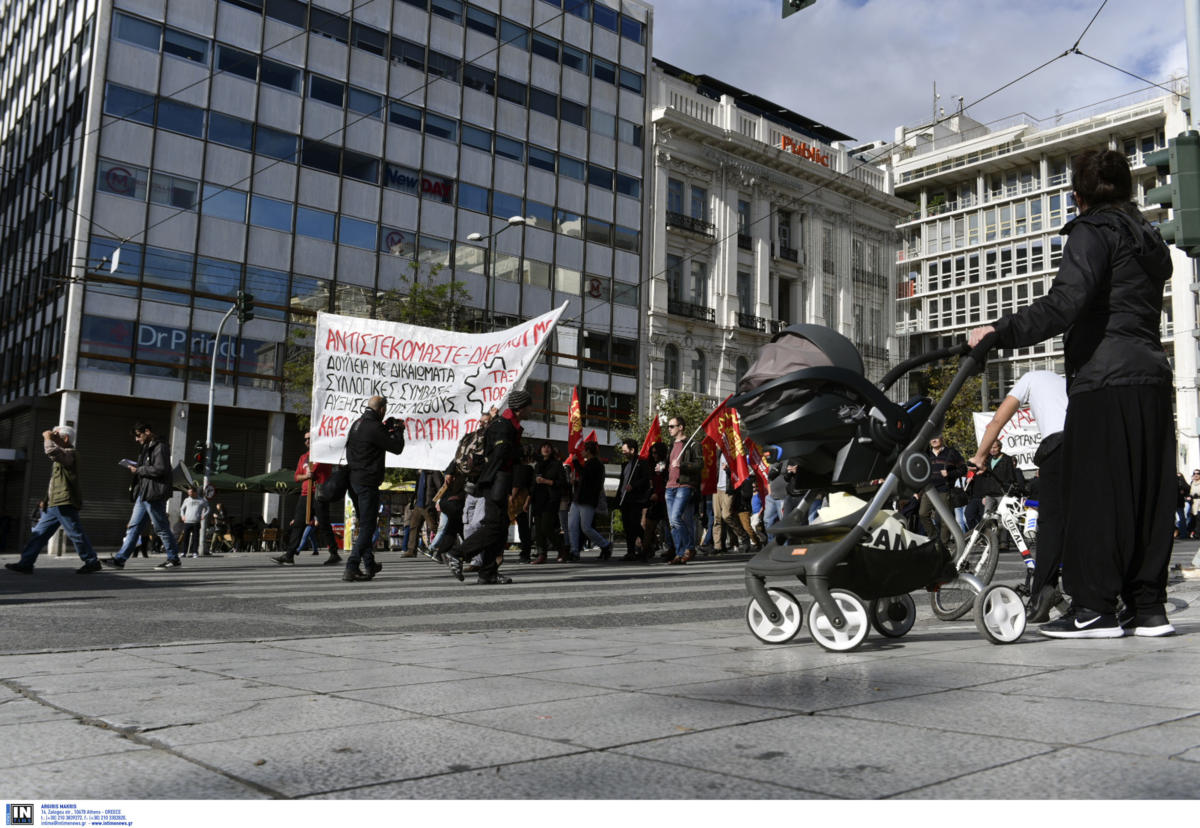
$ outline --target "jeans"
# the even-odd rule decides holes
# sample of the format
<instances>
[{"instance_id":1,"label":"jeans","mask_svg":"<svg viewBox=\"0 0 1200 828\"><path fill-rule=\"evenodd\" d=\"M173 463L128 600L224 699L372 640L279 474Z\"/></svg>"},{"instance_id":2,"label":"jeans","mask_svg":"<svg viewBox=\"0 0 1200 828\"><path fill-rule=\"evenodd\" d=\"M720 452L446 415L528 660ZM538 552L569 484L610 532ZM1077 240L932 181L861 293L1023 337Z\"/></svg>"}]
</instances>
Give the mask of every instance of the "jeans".
<instances>
[{"instance_id":1,"label":"jeans","mask_svg":"<svg viewBox=\"0 0 1200 828\"><path fill-rule=\"evenodd\" d=\"M19 563L24 566L32 566L47 543L61 525L82 560L87 564L98 559L79 523L78 508L68 505L54 507L48 507L32 530L31 536L22 553Z\"/></svg>"},{"instance_id":2,"label":"jeans","mask_svg":"<svg viewBox=\"0 0 1200 828\"><path fill-rule=\"evenodd\" d=\"M694 512L692 506L693 488L688 486L682 486L675 488L669 488L665 490L668 515L676 555L681 556L688 552L694 551Z\"/></svg>"},{"instance_id":3,"label":"jeans","mask_svg":"<svg viewBox=\"0 0 1200 828\"><path fill-rule=\"evenodd\" d=\"M134 507L127 525L127 531L122 545L115 558L123 562L130 556L134 549L142 522L148 515L155 532L162 541L168 560L179 560L179 551L175 538L171 531L166 511L165 500L147 501L140 497L135 502Z\"/></svg>"},{"instance_id":4,"label":"jeans","mask_svg":"<svg viewBox=\"0 0 1200 828\"><path fill-rule=\"evenodd\" d=\"M784 500L778 499L770 496L766 496L765 500L763 522L764 528L768 528L783 517Z\"/></svg>"},{"instance_id":5,"label":"jeans","mask_svg":"<svg viewBox=\"0 0 1200 828\"><path fill-rule=\"evenodd\" d=\"M572 557L579 558L584 534L598 547L602 550L608 546L607 540L597 531L593 527L594 518L596 511L596 507L573 502L569 511L569 533Z\"/></svg>"},{"instance_id":6,"label":"jeans","mask_svg":"<svg viewBox=\"0 0 1200 828\"><path fill-rule=\"evenodd\" d=\"M370 575L374 561L374 541L379 515L380 495L377 487L369 486L362 490L354 490L355 517L358 524L356 538L350 555L346 563L347 569L357 569L361 560L364 565L363 570Z\"/></svg>"}]
</instances>

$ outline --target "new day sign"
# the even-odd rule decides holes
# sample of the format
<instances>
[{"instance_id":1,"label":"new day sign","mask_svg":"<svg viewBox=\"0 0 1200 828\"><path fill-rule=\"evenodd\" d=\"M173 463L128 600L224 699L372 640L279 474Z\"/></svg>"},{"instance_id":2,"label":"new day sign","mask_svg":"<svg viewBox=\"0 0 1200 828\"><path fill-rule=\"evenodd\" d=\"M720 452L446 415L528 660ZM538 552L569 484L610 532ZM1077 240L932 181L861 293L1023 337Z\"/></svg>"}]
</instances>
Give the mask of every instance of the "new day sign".
<instances>
[{"instance_id":1,"label":"new day sign","mask_svg":"<svg viewBox=\"0 0 1200 828\"><path fill-rule=\"evenodd\" d=\"M310 451L314 462L343 463L346 434L372 396L379 395L388 399L387 415L405 421L405 451L400 455L387 454L389 467L442 469L452 460L459 439L477 427L479 417L493 406L500 407L510 391L522 385L567 304L507 330L478 334L467 334L406 324L323 313L318 313L315 342Z\"/></svg>"}]
</instances>

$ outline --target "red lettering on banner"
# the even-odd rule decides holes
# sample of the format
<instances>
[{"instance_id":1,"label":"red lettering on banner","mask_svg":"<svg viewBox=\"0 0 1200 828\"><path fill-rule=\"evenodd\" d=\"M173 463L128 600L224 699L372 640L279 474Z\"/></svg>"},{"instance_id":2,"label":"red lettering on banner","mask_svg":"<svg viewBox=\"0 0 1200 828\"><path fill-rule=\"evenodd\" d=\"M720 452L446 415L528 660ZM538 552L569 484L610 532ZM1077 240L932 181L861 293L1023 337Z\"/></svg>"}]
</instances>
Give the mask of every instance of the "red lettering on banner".
<instances>
[{"instance_id":1,"label":"red lettering on banner","mask_svg":"<svg viewBox=\"0 0 1200 828\"><path fill-rule=\"evenodd\" d=\"M434 417L422 419L408 416L405 420L406 434L410 440L429 441L459 440L461 422L455 418L445 417Z\"/></svg>"},{"instance_id":2,"label":"red lettering on banner","mask_svg":"<svg viewBox=\"0 0 1200 828\"><path fill-rule=\"evenodd\" d=\"M339 416L323 415L317 431L317 437L334 437L343 436L349 428L350 422L349 418L345 416Z\"/></svg>"}]
</instances>

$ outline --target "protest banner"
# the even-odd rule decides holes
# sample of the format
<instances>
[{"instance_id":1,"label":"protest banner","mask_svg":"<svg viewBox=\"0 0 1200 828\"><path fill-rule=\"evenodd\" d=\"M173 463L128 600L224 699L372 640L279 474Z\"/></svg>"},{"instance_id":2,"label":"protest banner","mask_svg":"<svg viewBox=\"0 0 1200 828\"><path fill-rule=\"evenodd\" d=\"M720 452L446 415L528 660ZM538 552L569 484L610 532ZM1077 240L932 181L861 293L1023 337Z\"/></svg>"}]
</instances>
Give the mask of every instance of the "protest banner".
<instances>
[{"instance_id":1,"label":"protest banner","mask_svg":"<svg viewBox=\"0 0 1200 828\"><path fill-rule=\"evenodd\" d=\"M510 390L522 387L540 352L546 346L565 305L507 330L470 334L386 321L318 313L315 339L310 452L314 462L344 463L346 434L373 395L384 396L388 402L386 416L404 420L406 447L401 455L387 454L387 466L417 469L442 469L451 462L460 437L477 428L480 416L494 406L502 410Z\"/></svg>"},{"instance_id":2,"label":"protest banner","mask_svg":"<svg viewBox=\"0 0 1200 828\"><path fill-rule=\"evenodd\" d=\"M999 437L1005 454L1012 456L1021 470L1033 470L1037 468L1033 459L1042 439L1040 431L1031 410L1026 407L1018 410L1001 431ZM975 412L972 414L977 446L987 426L992 420L993 414Z\"/></svg>"}]
</instances>

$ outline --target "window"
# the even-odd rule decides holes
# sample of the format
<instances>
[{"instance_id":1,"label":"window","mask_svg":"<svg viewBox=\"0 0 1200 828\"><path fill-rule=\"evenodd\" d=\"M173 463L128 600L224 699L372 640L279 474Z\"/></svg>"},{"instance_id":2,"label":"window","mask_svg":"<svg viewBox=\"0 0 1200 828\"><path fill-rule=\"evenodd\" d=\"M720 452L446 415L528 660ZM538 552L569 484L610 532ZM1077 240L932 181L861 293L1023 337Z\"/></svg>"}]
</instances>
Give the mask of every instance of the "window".
<instances>
[{"instance_id":1,"label":"window","mask_svg":"<svg viewBox=\"0 0 1200 828\"><path fill-rule=\"evenodd\" d=\"M467 87L494 96L496 89L496 72L469 64L463 67L463 85Z\"/></svg>"},{"instance_id":2,"label":"window","mask_svg":"<svg viewBox=\"0 0 1200 828\"><path fill-rule=\"evenodd\" d=\"M283 320L285 313L281 307L286 306L289 294L288 287L288 274L285 272L247 265L245 269L245 289L255 297L255 313L258 318Z\"/></svg>"},{"instance_id":3,"label":"window","mask_svg":"<svg viewBox=\"0 0 1200 828\"><path fill-rule=\"evenodd\" d=\"M561 120L586 128L587 124L586 109L583 105L571 101L566 98L562 98L560 102L560 116Z\"/></svg>"},{"instance_id":4,"label":"window","mask_svg":"<svg viewBox=\"0 0 1200 828\"><path fill-rule=\"evenodd\" d=\"M315 75L311 75L310 79L309 96L313 99L339 107L344 106L345 89L344 85L338 82Z\"/></svg>"},{"instance_id":5,"label":"window","mask_svg":"<svg viewBox=\"0 0 1200 828\"><path fill-rule=\"evenodd\" d=\"M614 228L614 247L635 253L640 253L640 232L634 229L616 225Z\"/></svg>"},{"instance_id":6,"label":"window","mask_svg":"<svg viewBox=\"0 0 1200 828\"><path fill-rule=\"evenodd\" d=\"M347 107L352 111L378 119L382 119L383 105L383 99L380 95L352 87L348 88Z\"/></svg>"},{"instance_id":7,"label":"window","mask_svg":"<svg viewBox=\"0 0 1200 828\"><path fill-rule=\"evenodd\" d=\"M161 37L161 25L120 13L116 13L115 37L118 39L158 51L160 47Z\"/></svg>"},{"instance_id":8,"label":"window","mask_svg":"<svg viewBox=\"0 0 1200 828\"><path fill-rule=\"evenodd\" d=\"M245 150L252 150L253 125L249 122L214 111L209 112L208 137L210 141Z\"/></svg>"},{"instance_id":9,"label":"window","mask_svg":"<svg viewBox=\"0 0 1200 828\"><path fill-rule=\"evenodd\" d=\"M492 195L492 205L491 212L494 217L506 219L512 217L524 215L524 205L523 200L520 196L512 195L495 190Z\"/></svg>"},{"instance_id":10,"label":"window","mask_svg":"<svg viewBox=\"0 0 1200 828\"><path fill-rule=\"evenodd\" d=\"M564 0L562 6L566 12L587 21L590 17L590 4L589 0Z\"/></svg>"},{"instance_id":11,"label":"window","mask_svg":"<svg viewBox=\"0 0 1200 828\"><path fill-rule=\"evenodd\" d=\"M549 205L527 199L525 209L528 225L532 227L536 227L552 231L554 222L554 208Z\"/></svg>"},{"instance_id":12,"label":"window","mask_svg":"<svg viewBox=\"0 0 1200 828\"><path fill-rule=\"evenodd\" d=\"M735 387L739 386L742 379L749 370L749 362L747 358L743 356L739 356L735 361Z\"/></svg>"},{"instance_id":13,"label":"window","mask_svg":"<svg viewBox=\"0 0 1200 828\"><path fill-rule=\"evenodd\" d=\"M96 186L98 190L116 195L144 200L146 196L148 169L120 162L108 161L102 159L98 161L97 181Z\"/></svg>"},{"instance_id":14,"label":"window","mask_svg":"<svg viewBox=\"0 0 1200 828\"><path fill-rule=\"evenodd\" d=\"M301 76L300 70L292 66L264 58L261 62L261 82L296 93L300 92Z\"/></svg>"},{"instance_id":15,"label":"window","mask_svg":"<svg viewBox=\"0 0 1200 828\"><path fill-rule=\"evenodd\" d=\"M526 85L502 76L498 80L498 96L503 99L517 104L521 106L526 106L527 90Z\"/></svg>"},{"instance_id":16,"label":"window","mask_svg":"<svg viewBox=\"0 0 1200 828\"><path fill-rule=\"evenodd\" d=\"M432 0L431 11L436 15L458 23L462 22L462 5L461 0Z\"/></svg>"},{"instance_id":17,"label":"window","mask_svg":"<svg viewBox=\"0 0 1200 828\"><path fill-rule=\"evenodd\" d=\"M357 23L353 23L353 43L355 47L382 57L386 53L388 36L385 32Z\"/></svg>"},{"instance_id":18,"label":"window","mask_svg":"<svg viewBox=\"0 0 1200 828\"><path fill-rule=\"evenodd\" d=\"M337 147L304 138L302 145L301 161L303 165L337 175L340 171L340 151Z\"/></svg>"},{"instance_id":19,"label":"window","mask_svg":"<svg viewBox=\"0 0 1200 828\"><path fill-rule=\"evenodd\" d=\"M641 197L641 180L619 173L615 173L616 185L616 192L620 194L637 198Z\"/></svg>"},{"instance_id":20,"label":"window","mask_svg":"<svg viewBox=\"0 0 1200 828\"><path fill-rule=\"evenodd\" d=\"M497 19L495 15L491 13L473 6L469 6L467 10L466 19L466 27L483 33L492 37L496 37Z\"/></svg>"},{"instance_id":21,"label":"window","mask_svg":"<svg viewBox=\"0 0 1200 828\"><path fill-rule=\"evenodd\" d=\"M246 218L246 193L206 183L203 187L203 198L201 202L201 211L204 215L231 220L237 222L244 222Z\"/></svg>"},{"instance_id":22,"label":"window","mask_svg":"<svg viewBox=\"0 0 1200 828\"><path fill-rule=\"evenodd\" d=\"M371 250L375 250L377 242L377 225L345 216L341 216L339 221L340 229L339 241L343 244Z\"/></svg>"},{"instance_id":23,"label":"window","mask_svg":"<svg viewBox=\"0 0 1200 828\"><path fill-rule=\"evenodd\" d=\"M554 288L558 291L575 295L579 295L581 291L581 275L580 271L563 267L555 267L555 281Z\"/></svg>"},{"instance_id":24,"label":"window","mask_svg":"<svg viewBox=\"0 0 1200 828\"><path fill-rule=\"evenodd\" d=\"M396 125L419 131L422 127L421 110L393 101L389 105L389 122Z\"/></svg>"},{"instance_id":25,"label":"window","mask_svg":"<svg viewBox=\"0 0 1200 828\"><path fill-rule=\"evenodd\" d=\"M613 295L612 300L615 304L619 304L632 307L638 307L638 286L619 282L613 282Z\"/></svg>"},{"instance_id":26,"label":"window","mask_svg":"<svg viewBox=\"0 0 1200 828\"><path fill-rule=\"evenodd\" d=\"M297 137L260 125L256 126L256 153L283 160L295 162L297 147Z\"/></svg>"},{"instance_id":27,"label":"window","mask_svg":"<svg viewBox=\"0 0 1200 828\"><path fill-rule=\"evenodd\" d=\"M588 74L589 59L586 53L564 43L562 47L561 61L562 65L576 70L584 74Z\"/></svg>"},{"instance_id":28,"label":"window","mask_svg":"<svg viewBox=\"0 0 1200 828\"><path fill-rule=\"evenodd\" d=\"M707 221L708 216L707 211L707 189L692 185L691 190L691 211L690 215L694 218Z\"/></svg>"},{"instance_id":29,"label":"window","mask_svg":"<svg viewBox=\"0 0 1200 828\"><path fill-rule=\"evenodd\" d=\"M596 243L608 246L612 246L612 226L610 223L589 217L586 221L585 228L585 237L587 241Z\"/></svg>"},{"instance_id":30,"label":"window","mask_svg":"<svg viewBox=\"0 0 1200 828\"><path fill-rule=\"evenodd\" d=\"M486 214L488 210L489 200L489 190L463 182L458 183L458 207Z\"/></svg>"},{"instance_id":31,"label":"window","mask_svg":"<svg viewBox=\"0 0 1200 828\"><path fill-rule=\"evenodd\" d=\"M511 21L502 18L500 22L500 39L502 43L509 44L527 50L530 48L529 41L529 30Z\"/></svg>"},{"instance_id":32,"label":"window","mask_svg":"<svg viewBox=\"0 0 1200 828\"><path fill-rule=\"evenodd\" d=\"M683 273L682 258L674 254L666 254L666 277L669 301L678 301L683 299Z\"/></svg>"},{"instance_id":33,"label":"window","mask_svg":"<svg viewBox=\"0 0 1200 828\"><path fill-rule=\"evenodd\" d=\"M427 112L425 118L425 134L455 142L457 138L457 124L455 121Z\"/></svg>"},{"instance_id":34,"label":"window","mask_svg":"<svg viewBox=\"0 0 1200 828\"><path fill-rule=\"evenodd\" d=\"M644 84L644 78L642 74L624 68L620 68L620 87L633 91L639 95L643 94Z\"/></svg>"},{"instance_id":35,"label":"window","mask_svg":"<svg viewBox=\"0 0 1200 828\"><path fill-rule=\"evenodd\" d=\"M705 354L703 350L694 350L692 357L691 371L692 389L695 393L703 394L707 394L707 363Z\"/></svg>"},{"instance_id":36,"label":"window","mask_svg":"<svg viewBox=\"0 0 1200 828\"><path fill-rule=\"evenodd\" d=\"M306 27L308 4L297 0L264 0L265 12L268 17L302 28Z\"/></svg>"},{"instance_id":37,"label":"window","mask_svg":"<svg viewBox=\"0 0 1200 828\"><path fill-rule=\"evenodd\" d=\"M532 50L533 54L541 56L553 61L558 62L559 58L559 44L556 40L536 32L534 32L532 38Z\"/></svg>"},{"instance_id":38,"label":"window","mask_svg":"<svg viewBox=\"0 0 1200 828\"><path fill-rule=\"evenodd\" d=\"M496 135L495 140L495 152L497 156L505 157L520 162L524 162L524 143L511 139L501 135Z\"/></svg>"},{"instance_id":39,"label":"window","mask_svg":"<svg viewBox=\"0 0 1200 828\"><path fill-rule=\"evenodd\" d=\"M255 195L250 198L250 224L291 233L292 227L292 207L290 203Z\"/></svg>"},{"instance_id":40,"label":"window","mask_svg":"<svg viewBox=\"0 0 1200 828\"><path fill-rule=\"evenodd\" d=\"M425 50L424 45L393 36L391 40L391 60L421 71L425 70Z\"/></svg>"},{"instance_id":41,"label":"window","mask_svg":"<svg viewBox=\"0 0 1200 828\"><path fill-rule=\"evenodd\" d=\"M582 217L574 213L560 209L556 211L556 219L557 229L559 233L576 238L580 238L583 234Z\"/></svg>"},{"instance_id":42,"label":"window","mask_svg":"<svg viewBox=\"0 0 1200 828\"><path fill-rule=\"evenodd\" d=\"M594 78L601 81L615 85L617 81L617 74L615 65L608 61L594 56L592 63L592 73Z\"/></svg>"},{"instance_id":43,"label":"window","mask_svg":"<svg viewBox=\"0 0 1200 828\"><path fill-rule=\"evenodd\" d=\"M164 32L162 49L165 54L170 54L207 65L209 43L206 39L200 38L172 28L166 28Z\"/></svg>"},{"instance_id":44,"label":"window","mask_svg":"<svg viewBox=\"0 0 1200 828\"><path fill-rule=\"evenodd\" d=\"M644 37L644 26L641 22L622 15L620 22L620 30L621 36L637 43L643 43Z\"/></svg>"},{"instance_id":45,"label":"window","mask_svg":"<svg viewBox=\"0 0 1200 828\"><path fill-rule=\"evenodd\" d=\"M523 259L523 282L530 285L545 288L550 288L550 266L548 263L529 259Z\"/></svg>"},{"instance_id":46,"label":"window","mask_svg":"<svg viewBox=\"0 0 1200 828\"><path fill-rule=\"evenodd\" d=\"M236 263L202 257L197 257L195 290L200 293L221 297L232 296L241 286L241 266ZM220 305L197 302L198 307L205 306L227 310L229 302L223 299Z\"/></svg>"},{"instance_id":47,"label":"window","mask_svg":"<svg viewBox=\"0 0 1200 828\"><path fill-rule=\"evenodd\" d=\"M311 6L309 25L311 31L318 34L335 40L344 44L349 42L349 21L345 18L323 10L315 6Z\"/></svg>"},{"instance_id":48,"label":"window","mask_svg":"<svg viewBox=\"0 0 1200 828\"><path fill-rule=\"evenodd\" d=\"M250 80L256 80L258 69L258 56L240 51L223 45L217 45L217 70L243 77Z\"/></svg>"},{"instance_id":49,"label":"window","mask_svg":"<svg viewBox=\"0 0 1200 828\"><path fill-rule=\"evenodd\" d=\"M595 165L589 164L588 175L588 184L611 191L613 188L613 171Z\"/></svg>"},{"instance_id":50,"label":"window","mask_svg":"<svg viewBox=\"0 0 1200 828\"><path fill-rule=\"evenodd\" d=\"M343 174L348 177L374 184L378 183L379 173L379 159L348 150L343 150Z\"/></svg>"},{"instance_id":51,"label":"window","mask_svg":"<svg viewBox=\"0 0 1200 828\"><path fill-rule=\"evenodd\" d=\"M451 80L456 83L460 82L461 70L461 60L430 50L428 54L427 65L429 74Z\"/></svg>"},{"instance_id":52,"label":"window","mask_svg":"<svg viewBox=\"0 0 1200 828\"><path fill-rule=\"evenodd\" d=\"M462 143L466 146L470 146L490 153L492 149L492 136L490 132L466 125L463 125L462 132Z\"/></svg>"},{"instance_id":53,"label":"window","mask_svg":"<svg viewBox=\"0 0 1200 828\"><path fill-rule=\"evenodd\" d=\"M125 118L147 124L153 124L155 99L153 95L110 83L106 85L104 111L108 114L116 117Z\"/></svg>"},{"instance_id":54,"label":"window","mask_svg":"<svg viewBox=\"0 0 1200 828\"><path fill-rule=\"evenodd\" d=\"M669 344L664 348L664 386L671 389L679 389L680 383L679 350L675 345Z\"/></svg>"},{"instance_id":55,"label":"window","mask_svg":"<svg viewBox=\"0 0 1200 828\"><path fill-rule=\"evenodd\" d=\"M166 205L172 207L194 210L197 204L199 187L199 182L192 180L168 175L156 172L151 178L150 197L151 202Z\"/></svg>"},{"instance_id":56,"label":"window","mask_svg":"<svg viewBox=\"0 0 1200 828\"><path fill-rule=\"evenodd\" d=\"M204 135L204 110L199 108L168 99L159 99L158 104L158 128L190 135L199 138Z\"/></svg>"},{"instance_id":57,"label":"window","mask_svg":"<svg viewBox=\"0 0 1200 828\"><path fill-rule=\"evenodd\" d=\"M529 107L532 111L539 112L553 118L557 118L557 114L558 100L556 95L534 87L530 89Z\"/></svg>"},{"instance_id":58,"label":"window","mask_svg":"<svg viewBox=\"0 0 1200 828\"><path fill-rule=\"evenodd\" d=\"M539 147L531 146L528 149L530 166L542 169L552 173L555 172L555 154L552 152Z\"/></svg>"},{"instance_id":59,"label":"window","mask_svg":"<svg viewBox=\"0 0 1200 828\"><path fill-rule=\"evenodd\" d=\"M558 155L558 170L561 175L581 181L585 180L586 165L582 162L568 156Z\"/></svg>"},{"instance_id":60,"label":"window","mask_svg":"<svg viewBox=\"0 0 1200 828\"><path fill-rule=\"evenodd\" d=\"M690 301L698 305L705 306L708 304L708 276L707 263L699 261L692 261L691 297Z\"/></svg>"},{"instance_id":61,"label":"window","mask_svg":"<svg viewBox=\"0 0 1200 828\"><path fill-rule=\"evenodd\" d=\"M617 136L619 141L638 147L642 147L642 126L633 123L623 119L618 119Z\"/></svg>"},{"instance_id":62,"label":"window","mask_svg":"<svg viewBox=\"0 0 1200 828\"><path fill-rule=\"evenodd\" d=\"M297 234L332 242L334 241L335 225L335 217L333 213L302 206L296 206L295 230Z\"/></svg>"},{"instance_id":63,"label":"window","mask_svg":"<svg viewBox=\"0 0 1200 828\"><path fill-rule=\"evenodd\" d=\"M153 247L146 247L143 259L143 283L171 287L182 290L190 289L192 280L192 255Z\"/></svg>"},{"instance_id":64,"label":"window","mask_svg":"<svg viewBox=\"0 0 1200 828\"><path fill-rule=\"evenodd\" d=\"M618 13L614 10L607 7L599 3L594 3L592 11L593 15L593 21L598 25L615 32L618 31Z\"/></svg>"},{"instance_id":65,"label":"window","mask_svg":"<svg viewBox=\"0 0 1200 828\"><path fill-rule=\"evenodd\" d=\"M683 213L683 197L684 187L683 182L677 179L671 178L668 180L667 211L675 213Z\"/></svg>"},{"instance_id":66,"label":"window","mask_svg":"<svg viewBox=\"0 0 1200 828\"><path fill-rule=\"evenodd\" d=\"M616 118L611 114L593 108L591 120L591 128L596 134L611 138L616 138Z\"/></svg>"}]
</instances>

